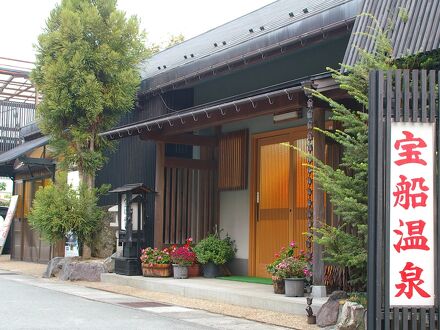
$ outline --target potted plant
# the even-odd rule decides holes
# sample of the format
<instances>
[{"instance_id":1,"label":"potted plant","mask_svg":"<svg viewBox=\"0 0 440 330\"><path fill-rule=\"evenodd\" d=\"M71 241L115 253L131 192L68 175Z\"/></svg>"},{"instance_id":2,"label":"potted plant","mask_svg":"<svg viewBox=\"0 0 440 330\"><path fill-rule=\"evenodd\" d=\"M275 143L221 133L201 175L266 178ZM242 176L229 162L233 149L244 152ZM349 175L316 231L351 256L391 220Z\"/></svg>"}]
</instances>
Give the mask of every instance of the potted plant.
<instances>
[{"instance_id":1,"label":"potted plant","mask_svg":"<svg viewBox=\"0 0 440 330\"><path fill-rule=\"evenodd\" d=\"M234 243L228 235L222 240L217 232L216 234L212 234L202 240L195 246L194 250L196 254L198 261L203 265L203 269L204 277L213 278L219 276L220 272L219 265L223 265L232 259L235 253Z\"/></svg>"},{"instance_id":2,"label":"potted plant","mask_svg":"<svg viewBox=\"0 0 440 330\"><path fill-rule=\"evenodd\" d=\"M190 247L186 245L179 247L173 247L171 254L171 260L172 260L174 279L183 279L188 278L188 267L192 265L196 261L196 256Z\"/></svg>"},{"instance_id":3,"label":"potted plant","mask_svg":"<svg viewBox=\"0 0 440 330\"><path fill-rule=\"evenodd\" d=\"M143 276L158 277L167 277L171 276L171 265L170 250L166 248L162 250L156 248L148 247L141 251L140 261L141 260Z\"/></svg>"},{"instance_id":4,"label":"potted plant","mask_svg":"<svg viewBox=\"0 0 440 330\"><path fill-rule=\"evenodd\" d=\"M200 264L197 259L196 257L195 260L193 264L189 266L188 267L188 277L196 277L201 275L201 268ZM186 240L185 246L193 252L195 253L194 249L193 240L191 237Z\"/></svg>"},{"instance_id":5,"label":"potted plant","mask_svg":"<svg viewBox=\"0 0 440 330\"><path fill-rule=\"evenodd\" d=\"M305 281L307 277L311 277L312 274L309 267L307 260L301 256L292 256L288 257L278 264L276 267L279 275L284 278L285 288L285 295L289 297L303 297L304 295Z\"/></svg>"},{"instance_id":6,"label":"potted plant","mask_svg":"<svg viewBox=\"0 0 440 330\"><path fill-rule=\"evenodd\" d=\"M285 287L283 274L277 269L277 265L278 265L285 259L294 255L294 253L296 246L296 244L293 240L286 249L286 247L282 247L280 251L274 255L275 259L272 263L266 266L267 271L271 274L274 291L275 294L285 294Z\"/></svg>"}]
</instances>

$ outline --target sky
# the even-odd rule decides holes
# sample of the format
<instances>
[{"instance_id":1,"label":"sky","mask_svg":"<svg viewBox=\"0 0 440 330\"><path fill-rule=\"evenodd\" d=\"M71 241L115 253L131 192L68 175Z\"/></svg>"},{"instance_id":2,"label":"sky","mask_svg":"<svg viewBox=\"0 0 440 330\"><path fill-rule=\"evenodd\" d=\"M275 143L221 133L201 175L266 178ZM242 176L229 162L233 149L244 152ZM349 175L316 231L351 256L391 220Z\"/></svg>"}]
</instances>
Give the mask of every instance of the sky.
<instances>
[{"instance_id":1,"label":"sky","mask_svg":"<svg viewBox=\"0 0 440 330\"><path fill-rule=\"evenodd\" d=\"M141 26L148 34L148 42L158 44L167 41L173 35L183 34L186 40L275 1L273 0L224 0L220 1L200 0L162 0L158 1L146 0L118 0L118 8L130 15L137 15L141 20ZM33 46L37 41L37 37L41 33L51 9L60 1L56 0L0 0L0 10L1 14L0 25L0 57L4 57L28 61L35 61Z\"/></svg>"},{"instance_id":2,"label":"sky","mask_svg":"<svg viewBox=\"0 0 440 330\"><path fill-rule=\"evenodd\" d=\"M129 15L137 15L141 21L141 26L148 34L147 42L157 44L165 43L173 35L183 34L185 39L189 39L268 4L275 0L224 0L220 1L204 0L161 0L157 1L147 0L118 0L118 8L124 11ZM42 32L49 13L60 0L0 0L0 10L1 14L0 25L0 57L33 62L35 58L33 46L37 41L38 35ZM8 179L7 191L12 191L12 182Z\"/></svg>"}]
</instances>

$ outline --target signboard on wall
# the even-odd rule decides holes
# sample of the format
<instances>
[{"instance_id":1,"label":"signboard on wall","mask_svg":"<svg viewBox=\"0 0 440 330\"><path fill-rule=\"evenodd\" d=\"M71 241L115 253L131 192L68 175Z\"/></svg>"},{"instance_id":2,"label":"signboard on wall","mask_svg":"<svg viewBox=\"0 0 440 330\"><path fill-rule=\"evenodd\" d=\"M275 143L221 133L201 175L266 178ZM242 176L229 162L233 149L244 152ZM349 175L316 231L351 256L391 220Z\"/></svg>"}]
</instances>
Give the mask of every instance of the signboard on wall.
<instances>
[{"instance_id":1,"label":"signboard on wall","mask_svg":"<svg viewBox=\"0 0 440 330\"><path fill-rule=\"evenodd\" d=\"M2 251L6 241L10 228L16 210L18 198L18 195L15 195L11 197L10 203L6 216L5 220L4 218L0 217L0 256L2 253Z\"/></svg>"},{"instance_id":2,"label":"signboard on wall","mask_svg":"<svg viewBox=\"0 0 440 330\"><path fill-rule=\"evenodd\" d=\"M70 231L66 236L65 247L65 257L78 257L79 255L79 245L78 238L74 233Z\"/></svg>"},{"instance_id":3,"label":"signboard on wall","mask_svg":"<svg viewBox=\"0 0 440 330\"><path fill-rule=\"evenodd\" d=\"M389 266L390 278L389 292L390 306L433 306L435 294L435 275L434 212L435 203L434 196L434 183L435 123L407 122L391 122L389 208L390 212L389 223L389 253L390 259Z\"/></svg>"}]
</instances>

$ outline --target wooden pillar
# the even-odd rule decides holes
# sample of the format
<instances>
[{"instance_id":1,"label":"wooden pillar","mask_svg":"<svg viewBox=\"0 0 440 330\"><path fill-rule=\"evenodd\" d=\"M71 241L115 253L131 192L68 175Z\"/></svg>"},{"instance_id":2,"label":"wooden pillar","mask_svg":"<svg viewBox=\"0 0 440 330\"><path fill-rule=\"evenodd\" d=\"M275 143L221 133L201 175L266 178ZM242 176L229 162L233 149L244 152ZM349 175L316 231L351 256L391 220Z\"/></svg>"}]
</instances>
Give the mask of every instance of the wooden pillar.
<instances>
[{"instance_id":1,"label":"wooden pillar","mask_svg":"<svg viewBox=\"0 0 440 330\"><path fill-rule=\"evenodd\" d=\"M314 180L313 197L313 227L317 228L321 227L321 223L325 221L325 205L324 192L319 184ZM324 271L325 273L322 246L314 242L313 245L313 285L319 286L324 284ZM314 156L320 160L325 162L325 135L314 130ZM315 128L325 129L325 110L321 108L315 108L313 115L313 123Z\"/></svg>"},{"instance_id":2,"label":"wooden pillar","mask_svg":"<svg viewBox=\"0 0 440 330\"><path fill-rule=\"evenodd\" d=\"M161 249L163 246L163 228L164 220L163 216L164 206L164 182L165 160L165 143L161 142L156 142L156 169L155 186L155 190L157 193L155 196L155 206L154 229L154 247Z\"/></svg>"}]
</instances>

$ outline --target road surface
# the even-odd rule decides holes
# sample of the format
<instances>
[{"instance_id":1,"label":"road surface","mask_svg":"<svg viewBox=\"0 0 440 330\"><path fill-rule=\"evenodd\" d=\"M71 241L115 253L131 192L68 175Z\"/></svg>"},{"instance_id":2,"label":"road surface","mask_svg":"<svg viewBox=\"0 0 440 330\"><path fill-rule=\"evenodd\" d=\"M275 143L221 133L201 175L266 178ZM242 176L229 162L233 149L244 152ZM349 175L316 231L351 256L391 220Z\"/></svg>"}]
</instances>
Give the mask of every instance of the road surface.
<instances>
[{"instance_id":1,"label":"road surface","mask_svg":"<svg viewBox=\"0 0 440 330\"><path fill-rule=\"evenodd\" d=\"M67 282L39 279L0 270L0 299L1 303L0 322L0 329L163 329L249 329L256 330L281 328L247 320L187 308L148 301L128 296L73 285Z\"/></svg>"}]
</instances>

